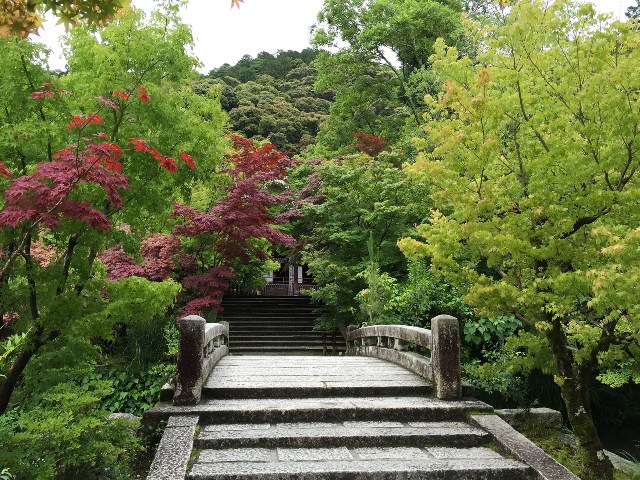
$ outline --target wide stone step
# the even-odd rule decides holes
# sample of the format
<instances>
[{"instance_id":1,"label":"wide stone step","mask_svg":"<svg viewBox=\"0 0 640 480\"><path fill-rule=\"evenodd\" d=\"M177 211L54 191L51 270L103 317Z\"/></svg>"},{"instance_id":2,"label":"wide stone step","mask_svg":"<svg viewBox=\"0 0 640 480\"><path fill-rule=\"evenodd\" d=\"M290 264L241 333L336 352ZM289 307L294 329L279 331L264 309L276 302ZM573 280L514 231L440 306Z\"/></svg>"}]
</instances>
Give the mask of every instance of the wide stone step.
<instances>
[{"instance_id":1,"label":"wide stone step","mask_svg":"<svg viewBox=\"0 0 640 480\"><path fill-rule=\"evenodd\" d=\"M227 315L220 315L217 317L223 320L232 321L246 319L300 319L304 319L308 321L314 321L320 316L312 312L293 312L289 311L283 312L252 312L248 311L246 312L238 312Z\"/></svg>"},{"instance_id":2,"label":"wide stone step","mask_svg":"<svg viewBox=\"0 0 640 480\"><path fill-rule=\"evenodd\" d=\"M351 420L374 421L405 421L408 417L415 421L464 421L468 412L490 412L493 408L482 402L475 400L445 401L423 396L349 397L325 398L207 399L194 406L176 406L170 405L154 407L145 414L150 418L167 418L172 415L199 415L202 423L262 423L327 422Z\"/></svg>"},{"instance_id":3,"label":"wide stone step","mask_svg":"<svg viewBox=\"0 0 640 480\"><path fill-rule=\"evenodd\" d=\"M311 326L305 327L304 326L296 327L290 326L292 327L281 327L269 329L265 329L264 327L257 327L253 328L249 327L245 328L239 328L231 327L230 330L234 336L254 335L258 333L265 336L294 335L310 335L322 337L323 332L319 331L314 331Z\"/></svg>"},{"instance_id":4,"label":"wide stone step","mask_svg":"<svg viewBox=\"0 0 640 480\"><path fill-rule=\"evenodd\" d=\"M240 325L230 324L229 328L230 336L235 332L245 332L249 333L264 332L282 332L299 331L301 330L307 333L323 333L321 332L314 332L313 328L313 324L299 324L295 325L287 324L252 324L254 325L246 324Z\"/></svg>"},{"instance_id":5,"label":"wide stone step","mask_svg":"<svg viewBox=\"0 0 640 480\"><path fill-rule=\"evenodd\" d=\"M285 326L290 325L296 326L301 324L306 326L315 324L314 319L308 318L290 318L275 317L271 318L242 318L236 319L224 318L220 319L228 322L230 326L243 325L251 326L256 325L281 325Z\"/></svg>"},{"instance_id":6,"label":"wide stone step","mask_svg":"<svg viewBox=\"0 0 640 480\"><path fill-rule=\"evenodd\" d=\"M301 480L340 480L344 479L373 480L419 479L456 480L524 480L528 478L529 468L520 462L504 458L492 450L484 448L463 449L436 447L419 448L411 447L382 448L378 447L340 448L275 448L204 450L200 452L188 476L192 480Z\"/></svg>"},{"instance_id":7,"label":"wide stone step","mask_svg":"<svg viewBox=\"0 0 640 480\"><path fill-rule=\"evenodd\" d=\"M236 333L231 337L230 341L235 344L237 342L251 342L255 341L260 342L279 342L300 341L313 342L317 343L322 342L324 336L306 332L303 332L292 334L286 332L274 333L268 333L240 334ZM331 339L327 339L328 342Z\"/></svg>"},{"instance_id":8,"label":"wide stone step","mask_svg":"<svg viewBox=\"0 0 640 480\"><path fill-rule=\"evenodd\" d=\"M213 399L261 399L294 398L298 397L311 398L318 398L327 396L342 397L367 397L373 395L383 396L387 395L402 396L431 395L433 391L432 387L427 385L417 386L409 382L398 381L394 382L388 382L388 386L371 386L364 382L360 383L355 381L353 385L346 386L337 382L333 385L329 382L323 383L311 382L307 384L299 383L294 386L277 386L265 383L260 384L236 382L221 383L219 387L203 387L203 397Z\"/></svg>"},{"instance_id":9,"label":"wide stone step","mask_svg":"<svg viewBox=\"0 0 640 480\"><path fill-rule=\"evenodd\" d=\"M289 347L273 346L251 347L241 347L231 347L229 352L235 355L252 355L273 356L274 354L286 356L319 356L323 355L323 346L297 346ZM330 346L327 350L331 351ZM345 349L339 350L342 351Z\"/></svg>"},{"instance_id":10,"label":"wide stone step","mask_svg":"<svg viewBox=\"0 0 640 480\"><path fill-rule=\"evenodd\" d=\"M258 305L254 306L232 307L226 307L220 314L221 316L230 315L250 315L254 313L259 314L271 315L276 314L295 314L299 313L304 314L313 314L317 316L319 315L318 310L312 307L292 306L274 306L270 307Z\"/></svg>"},{"instance_id":11,"label":"wide stone step","mask_svg":"<svg viewBox=\"0 0 640 480\"><path fill-rule=\"evenodd\" d=\"M195 440L195 447L202 449L277 447L314 448L323 447L389 447L401 445L418 447L444 445L452 447L478 447L488 442L491 438L486 432L462 422L392 422L386 421L376 422L347 421L343 422L255 424L205 425Z\"/></svg>"},{"instance_id":12,"label":"wide stone step","mask_svg":"<svg viewBox=\"0 0 640 480\"><path fill-rule=\"evenodd\" d=\"M282 336L274 338L244 338L232 337L229 341L229 347L232 348L240 345L249 347L276 346L281 346L286 347L290 346L319 345L322 341L322 337L312 337L310 338L302 336Z\"/></svg>"}]
</instances>

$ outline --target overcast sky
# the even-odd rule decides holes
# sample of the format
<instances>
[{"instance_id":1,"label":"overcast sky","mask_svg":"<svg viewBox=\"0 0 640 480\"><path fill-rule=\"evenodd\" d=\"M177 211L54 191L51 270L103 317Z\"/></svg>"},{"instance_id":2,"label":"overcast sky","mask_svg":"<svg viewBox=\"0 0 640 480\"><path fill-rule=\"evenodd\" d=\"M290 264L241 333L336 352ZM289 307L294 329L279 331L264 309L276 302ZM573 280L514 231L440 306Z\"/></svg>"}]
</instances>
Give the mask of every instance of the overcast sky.
<instances>
[{"instance_id":1,"label":"overcast sky","mask_svg":"<svg viewBox=\"0 0 640 480\"><path fill-rule=\"evenodd\" d=\"M310 31L324 0L245 0L240 9L230 9L230 0L189 0L187 7L182 10L182 19L192 27L195 39L195 53L203 65L199 70L204 73L225 63L234 64L245 54L253 56L262 51L274 53L278 50L300 50L309 46ZM60 54L59 38L64 32L64 28L49 20L41 34L41 41L46 44L54 51L50 58L50 68L64 69L65 63ZM634 4L634 0L592 0L599 10L611 12L617 17L624 18L624 13L629 5ZM134 5L149 12L153 7L153 0L132 0Z\"/></svg>"}]
</instances>

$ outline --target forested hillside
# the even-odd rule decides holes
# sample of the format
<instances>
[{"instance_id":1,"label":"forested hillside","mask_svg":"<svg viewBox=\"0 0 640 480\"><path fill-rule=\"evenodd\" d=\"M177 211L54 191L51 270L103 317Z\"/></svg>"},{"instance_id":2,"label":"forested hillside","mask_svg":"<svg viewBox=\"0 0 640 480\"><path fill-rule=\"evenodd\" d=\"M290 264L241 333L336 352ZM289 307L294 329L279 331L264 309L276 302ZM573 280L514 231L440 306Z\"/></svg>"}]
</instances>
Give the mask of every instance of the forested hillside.
<instances>
[{"instance_id":1,"label":"forested hillside","mask_svg":"<svg viewBox=\"0 0 640 480\"><path fill-rule=\"evenodd\" d=\"M306 49L301 52L289 51L280 51L274 55L263 51L254 58L246 55L234 66L226 64L209 72L199 83L198 89L205 90L214 85L221 85L221 106L228 113L230 126L232 130L256 141L267 139L276 145L281 150L299 153L314 142L319 128L327 116L334 94L330 88L317 92L315 88L317 72L313 65L319 51L311 49Z\"/></svg>"}]
</instances>

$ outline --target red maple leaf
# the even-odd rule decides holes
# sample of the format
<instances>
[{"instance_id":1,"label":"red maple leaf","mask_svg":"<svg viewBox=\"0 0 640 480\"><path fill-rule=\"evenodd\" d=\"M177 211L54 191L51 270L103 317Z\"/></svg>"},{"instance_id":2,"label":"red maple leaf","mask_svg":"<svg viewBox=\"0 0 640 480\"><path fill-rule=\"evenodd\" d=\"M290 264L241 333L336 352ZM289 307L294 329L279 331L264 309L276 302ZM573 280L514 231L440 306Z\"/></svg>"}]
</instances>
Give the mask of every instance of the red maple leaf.
<instances>
[{"instance_id":1,"label":"red maple leaf","mask_svg":"<svg viewBox=\"0 0 640 480\"><path fill-rule=\"evenodd\" d=\"M11 178L12 175L9 169L1 162L0 163L0 175L4 176L8 178Z\"/></svg>"},{"instance_id":2,"label":"red maple leaf","mask_svg":"<svg viewBox=\"0 0 640 480\"><path fill-rule=\"evenodd\" d=\"M195 170L196 166L194 161L190 155L188 154L183 150L182 149L180 155L182 159L188 166L191 170Z\"/></svg>"},{"instance_id":3,"label":"red maple leaf","mask_svg":"<svg viewBox=\"0 0 640 480\"><path fill-rule=\"evenodd\" d=\"M103 119L99 115L92 113L87 114L82 114L73 116L69 125L67 125L67 129L71 129L83 126L89 124L98 124L102 123Z\"/></svg>"},{"instance_id":4,"label":"red maple leaf","mask_svg":"<svg viewBox=\"0 0 640 480\"><path fill-rule=\"evenodd\" d=\"M178 170L178 166L174 158L168 157L164 157L164 156L160 158L160 166L171 173L173 173Z\"/></svg>"},{"instance_id":5,"label":"red maple leaf","mask_svg":"<svg viewBox=\"0 0 640 480\"><path fill-rule=\"evenodd\" d=\"M113 96L121 98L125 100L128 100L130 95L125 92L119 91L115 91L114 93L113 91Z\"/></svg>"},{"instance_id":6,"label":"red maple leaf","mask_svg":"<svg viewBox=\"0 0 640 480\"><path fill-rule=\"evenodd\" d=\"M148 153L153 156L155 160L159 162L162 168L163 168L171 173L173 173L178 170L178 166L174 158L165 156L156 148L149 145L143 140L132 138L128 142L138 151Z\"/></svg>"},{"instance_id":7,"label":"red maple leaf","mask_svg":"<svg viewBox=\"0 0 640 480\"><path fill-rule=\"evenodd\" d=\"M139 98L144 102L148 102L150 101L150 97L149 96L146 92L146 90L144 87L140 86L138 87L140 92L139 94Z\"/></svg>"}]
</instances>

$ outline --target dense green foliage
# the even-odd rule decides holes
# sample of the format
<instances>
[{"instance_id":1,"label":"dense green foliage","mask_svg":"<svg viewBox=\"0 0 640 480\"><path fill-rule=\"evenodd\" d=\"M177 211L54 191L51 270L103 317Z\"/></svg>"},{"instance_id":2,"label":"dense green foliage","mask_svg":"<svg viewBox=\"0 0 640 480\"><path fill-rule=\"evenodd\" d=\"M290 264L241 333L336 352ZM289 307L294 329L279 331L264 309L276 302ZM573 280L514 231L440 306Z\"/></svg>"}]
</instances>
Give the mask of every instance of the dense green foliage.
<instances>
[{"instance_id":1,"label":"dense green foliage","mask_svg":"<svg viewBox=\"0 0 640 480\"><path fill-rule=\"evenodd\" d=\"M426 128L435 147L411 168L413 174L432 185L437 208L419 229L426 242L404 239L401 248L412 258L430 257L434 269L459 285L468 302L485 315L515 315L527 328L508 339L504 367L529 373L534 367L554 375L565 402L570 423L590 461L583 478L611 478L611 465L599 452L602 448L591 418L589 386L594 375L614 388L630 381L640 383L640 328L637 298L638 270L638 240L637 219L640 190L636 173L640 164L640 110L636 95L640 88L637 75L639 33L630 23L607 23L590 7L559 0L549 7L535 1L520 1L489 36L478 28L470 33L483 46L478 65L460 56L457 50L438 41L433 68L447 80L443 93L432 104L432 115Z\"/></svg>"},{"instance_id":2,"label":"dense green foliage","mask_svg":"<svg viewBox=\"0 0 640 480\"><path fill-rule=\"evenodd\" d=\"M97 257L105 249L121 243L128 252L137 253L141 242L152 232L168 231L175 222L170 220L173 201L191 202L191 193L201 191L211 183L213 170L221 163L223 114L216 97L196 95L189 87L197 61L185 54L192 35L177 17L173 7L146 20L141 12L133 11L102 29L99 36L87 29L75 28L68 39L68 73L57 79L45 69L42 49L23 39L0 42L2 109L0 116L0 149L3 163L16 179L1 178L3 225L0 235L0 311L3 339L0 345L1 448L0 463L20 478L131 478L129 467L141 443L126 422L107 419L111 410L138 414L156 401L159 388L168 378L171 368L152 365L166 360L165 325L173 321L167 314L182 287L167 277L150 280L136 276L112 282ZM11 187L20 180L28 188L45 188L40 200L46 203L49 180L34 184L33 175L48 171L53 185L58 178L65 193L63 160L74 156L79 161L91 161L89 155L107 159L105 164L90 164L85 172L103 183L88 182L81 169L68 195L33 217L24 203L9 204ZM127 144L137 138L174 155L188 150L199 163L195 171L157 153L155 160Z\"/></svg>"},{"instance_id":3,"label":"dense green foliage","mask_svg":"<svg viewBox=\"0 0 640 480\"><path fill-rule=\"evenodd\" d=\"M329 91L316 92L315 85L317 74L313 64L318 52L310 48L301 52L281 51L274 55L264 52L257 55L255 59L245 55L234 67L226 64L209 72L197 85L200 90L208 89L213 85L221 85L221 105L229 115L229 122L232 129L246 137L258 141L266 139L273 143L281 150L298 153L314 142L318 130L327 115L333 94Z\"/></svg>"},{"instance_id":4,"label":"dense green foliage","mask_svg":"<svg viewBox=\"0 0 640 480\"><path fill-rule=\"evenodd\" d=\"M381 136L391 144L399 143L398 147L405 155L409 149L408 139L417 133L415 127L421 124L424 105L422 99L426 93L438 91L439 85L431 74L429 58L433 51L433 43L439 36L457 44L464 50L465 37L461 35L460 4L457 0L423 0L401 1L397 0L353 1L326 0L318 16L319 23L314 34L314 44L319 47L328 47L337 43L341 48L335 53L322 52L316 63L319 88L334 89L336 96L326 123L320 131L315 153L326 155L344 152L351 143L351 135L358 131Z\"/></svg>"},{"instance_id":5,"label":"dense green foliage","mask_svg":"<svg viewBox=\"0 0 640 480\"><path fill-rule=\"evenodd\" d=\"M410 184L403 172L395 165L396 161L393 156L384 153L375 158L365 154L352 155L319 162L309 162L300 167L299 175L308 177L307 200L303 204L296 234L304 243L303 257L316 281L322 288L312 296L323 303L326 311L320 320L328 327L340 322L350 323L360 317L356 294L366 286L366 280L360 273L365 271L370 260L367 245L368 239L373 238L373 249L383 272L396 275L405 270L405 261L396 245L397 239L408 233L411 225L421 220L430 203L427 190L420 185Z\"/></svg>"}]
</instances>

